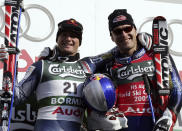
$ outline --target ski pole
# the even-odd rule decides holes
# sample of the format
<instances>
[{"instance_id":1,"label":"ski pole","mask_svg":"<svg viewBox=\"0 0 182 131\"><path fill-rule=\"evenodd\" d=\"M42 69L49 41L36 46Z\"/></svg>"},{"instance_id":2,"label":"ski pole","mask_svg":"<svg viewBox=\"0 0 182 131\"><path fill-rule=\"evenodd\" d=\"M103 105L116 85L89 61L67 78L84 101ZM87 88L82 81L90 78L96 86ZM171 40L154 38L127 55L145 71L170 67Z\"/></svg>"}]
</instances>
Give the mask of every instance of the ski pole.
<instances>
[{"instance_id":1,"label":"ski pole","mask_svg":"<svg viewBox=\"0 0 182 131\"><path fill-rule=\"evenodd\" d=\"M8 59L3 62L4 63L3 72L3 81L2 85L3 93L1 97L2 109L1 118L2 116L1 124L1 130L4 131L9 131L10 124L11 120L11 114L13 103L14 91L13 89L15 84L16 78L16 63L17 65L16 59L18 52L17 43L19 27L19 11L21 14L20 7L20 2L21 4L22 0L5 0L5 43L6 48L8 48L9 54Z\"/></svg>"},{"instance_id":2,"label":"ski pole","mask_svg":"<svg viewBox=\"0 0 182 131\"><path fill-rule=\"evenodd\" d=\"M150 85L149 81L147 77L147 74L143 74L143 78L146 92L148 96L149 103L151 110L153 122L155 125L155 116L153 107L151 98L150 93Z\"/></svg>"},{"instance_id":3,"label":"ski pole","mask_svg":"<svg viewBox=\"0 0 182 131\"><path fill-rule=\"evenodd\" d=\"M10 125L11 121L12 111L14 99L14 90L17 77L16 74L17 74L16 70L17 72L17 65L18 67L17 62L17 58L18 60L17 56L18 57L16 52L15 56L16 54L15 59L14 73L13 88L13 92L11 104L9 116L8 129L8 131L10 130ZM17 5L20 6L19 9L19 14L18 25L17 30L16 45L16 49L18 49L19 36L20 26L21 15L23 10L21 6L22 5ZM21 4L20 2L19 4Z\"/></svg>"}]
</instances>

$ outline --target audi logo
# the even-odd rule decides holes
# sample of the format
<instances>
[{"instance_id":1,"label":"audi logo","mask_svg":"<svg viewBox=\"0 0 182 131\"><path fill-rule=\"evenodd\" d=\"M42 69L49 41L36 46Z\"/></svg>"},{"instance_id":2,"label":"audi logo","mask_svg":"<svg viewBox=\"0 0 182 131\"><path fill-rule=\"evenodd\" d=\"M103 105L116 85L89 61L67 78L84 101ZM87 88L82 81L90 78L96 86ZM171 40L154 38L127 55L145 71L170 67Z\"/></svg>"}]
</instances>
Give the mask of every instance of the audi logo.
<instances>
[{"instance_id":1,"label":"audi logo","mask_svg":"<svg viewBox=\"0 0 182 131\"><path fill-rule=\"evenodd\" d=\"M25 12L24 10L23 14L25 18L25 26L23 30L20 26L20 32L21 30L19 38L24 37L24 38L33 42L40 42L45 40L49 38L52 34L55 28L55 23L54 18L51 13L48 9L40 5L34 4L29 4L31 5L26 5L24 6ZM30 20L30 16L28 12L26 11L29 10L32 9L36 9L41 11L46 14L50 22L50 24L49 28L45 28L50 30L48 32L46 35L47 36L42 37L42 38L29 35L28 32L30 28L31 24ZM2 31L2 30L5 25L4 13L3 8L4 5L2 3L0 6L0 35L1 37L5 37L5 35Z\"/></svg>"},{"instance_id":2,"label":"audi logo","mask_svg":"<svg viewBox=\"0 0 182 131\"><path fill-rule=\"evenodd\" d=\"M52 34L55 28L55 22L53 17L50 11L46 8L40 5L34 4L29 4L31 5L26 5L24 6L25 10L23 13L23 14L25 18L25 26L23 30L20 26L20 38L23 37L28 40L34 42L40 42L45 40L49 38ZM46 14L50 22L50 27L45 29L49 29L48 34L44 37L42 37L42 38L29 35L28 32L30 28L31 25L29 13L26 11L29 10L32 9L36 9L41 11ZM171 47L173 43L173 32L170 26L173 24L178 24L182 25L182 20L176 19L172 19L167 21L168 22L169 36L169 49L170 53L176 56L182 56L182 52L176 51L172 49L171 48ZM1 37L5 37L5 35L2 30L5 25L4 12L2 8L5 5L0 3L0 35ZM153 18L155 17L147 17L142 23L139 27L138 31L141 32L141 30L146 23L153 21Z\"/></svg>"}]
</instances>

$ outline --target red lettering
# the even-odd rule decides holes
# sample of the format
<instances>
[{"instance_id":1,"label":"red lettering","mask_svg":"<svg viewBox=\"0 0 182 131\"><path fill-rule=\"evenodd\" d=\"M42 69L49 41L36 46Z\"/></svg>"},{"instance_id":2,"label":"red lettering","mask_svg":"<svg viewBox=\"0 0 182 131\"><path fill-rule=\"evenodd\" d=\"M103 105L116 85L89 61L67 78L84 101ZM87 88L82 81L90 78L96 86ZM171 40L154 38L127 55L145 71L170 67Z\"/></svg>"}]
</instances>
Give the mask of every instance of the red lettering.
<instances>
[{"instance_id":1,"label":"red lettering","mask_svg":"<svg viewBox=\"0 0 182 131\"><path fill-rule=\"evenodd\" d=\"M53 112L51 113L53 114L57 114L58 113L64 115L69 115L67 116L72 115L73 115L77 117L80 117L82 115L82 111L79 109L73 110L75 109L69 109L65 108L67 109L61 109L63 108L59 107Z\"/></svg>"},{"instance_id":2,"label":"red lettering","mask_svg":"<svg viewBox=\"0 0 182 131\"><path fill-rule=\"evenodd\" d=\"M26 50L22 49L24 50L21 50L21 54L19 58L19 61L24 60L26 62L26 66L21 68L19 66L18 71L21 72L25 72L29 66L33 63L33 61L29 54L28 54Z\"/></svg>"},{"instance_id":3,"label":"red lettering","mask_svg":"<svg viewBox=\"0 0 182 131\"><path fill-rule=\"evenodd\" d=\"M64 113L61 107L59 107L51 114L55 114L59 113L63 115L64 115Z\"/></svg>"},{"instance_id":4,"label":"red lettering","mask_svg":"<svg viewBox=\"0 0 182 131\"><path fill-rule=\"evenodd\" d=\"M74 111L73 114L74 115L78 117L81 116L82 112L78 109Z\"/></svg>"},{"instance_id":5,"label":"red lettering","mask_svg":"<svg viewBox=\"0 0 182 131\"><path fill-rule=\"evenodd\" d=\"M73 110L71 108L70 113L68 109L65 109L65 114L68 115L72 115L73 114Z\"/></svg>"}]
</instances>

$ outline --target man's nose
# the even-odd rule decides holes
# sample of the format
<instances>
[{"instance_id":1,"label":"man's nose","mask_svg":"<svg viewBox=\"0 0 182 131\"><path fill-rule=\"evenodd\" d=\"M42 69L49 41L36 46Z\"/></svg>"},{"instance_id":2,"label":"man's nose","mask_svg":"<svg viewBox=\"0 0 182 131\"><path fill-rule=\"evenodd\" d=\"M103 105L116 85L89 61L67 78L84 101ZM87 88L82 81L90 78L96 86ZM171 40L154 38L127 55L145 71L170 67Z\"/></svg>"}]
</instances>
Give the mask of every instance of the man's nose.
<instances>
[{"instance_id":1,"label":"man's nose","mask_svg":"<svg viewBox=\"0 0 182 131\"><path fill-rule=\"evenodd\" d=\"M65 38L67 40L71 40L72 37L70 35L66 35Z\"/></svg>"},{"instance_id":2,"label":"man's nose","mask_svg":"<svg viewBox=\"0 0 182 131\"><path fill-rule=\"evenodd\" d=\"M122 37L123 36L127 36L129 34L127 33L123 30L121 32Z\"/></svg>"}]
</instances>

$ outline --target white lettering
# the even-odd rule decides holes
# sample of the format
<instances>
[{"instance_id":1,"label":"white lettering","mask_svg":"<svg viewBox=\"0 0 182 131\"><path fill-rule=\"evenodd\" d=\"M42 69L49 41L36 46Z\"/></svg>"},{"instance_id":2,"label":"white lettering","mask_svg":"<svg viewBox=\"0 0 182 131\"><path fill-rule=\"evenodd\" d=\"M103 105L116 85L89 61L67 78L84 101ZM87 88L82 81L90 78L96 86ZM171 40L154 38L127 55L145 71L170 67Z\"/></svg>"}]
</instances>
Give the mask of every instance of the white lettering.
<instances>
[{"instance_id":1,"label":"white lettering","mask_svg":"<svg viewBox=\"0 0 182 131\"><path fill-rule=\"evenodd\" d=\"M31 122L35 121L36 117L36 112L31 110L31 105L30 104L26 104L26 110L18 110L16 114L15 111L16 110L14 106L12 109L12 115L11 119L15 121L23 121L28 120L26 121Z\"/></svg>"},{"instance_id":2,"label":"white lettering","mask_svg":"<svg viewBox=\"0 0 182 131\"><path fill-rule=\"evenodd\" d=\"M146 108L135 108L135 109L131 107L128 107L126 111L123 112L125 113L129 113L127 112L136 113L140 113L141 114L146 113L150 113L151 115L151 111L150 107Z\"/></svg>"},{"instance_id":3,"label":"white lettering","mask_svg":"<svg viewBox=\"0 0 182 131\"><path fill-rule=\"evenodd\" d=\"M65 102L65 98L61 98L63 97L59 98L58 99L58 103L61 104Z\"/></svg>"},{"instance_id":4,"label":"white lettering","mask_svg":"<svg viewBox=\"0 0 182 131\"><path fill-rule=\"evenodd\" d=\"M64 98L65 97L61 97L57 98L51 98L51 104L53 105L57 104L61 104L65 103L67 105L73 105L71 104L76 105L78 106L83 105L83 101L79 98L72 98L68 97Z\"/></svg>"},{"instance_id":5,"label":"white lettering","mask_svg":"<svg viewBox=\"0 0 182 131\"><path fill-rule=\"evenodd\" d=\"M62 77L71 76L72 76L80 78L84 78L85 76L85 72L81 69L82 68L78 66L75 70L72 66L65 67L67 66L61 66L61 68L59 64L51 64L48 69L48 71L51 73L49 74L58 75Z\"/></svg>"},{"instance_id":6,"label":"white lettering","mask_svg":"<svg viewBox=\"0 0 182 131\"><path fill-rule=\"evenodd\" d=\"M51 104L56 104L56 100L57 102L56 98L52 98L51 100Z\"/></svg>"}]
</instances>

